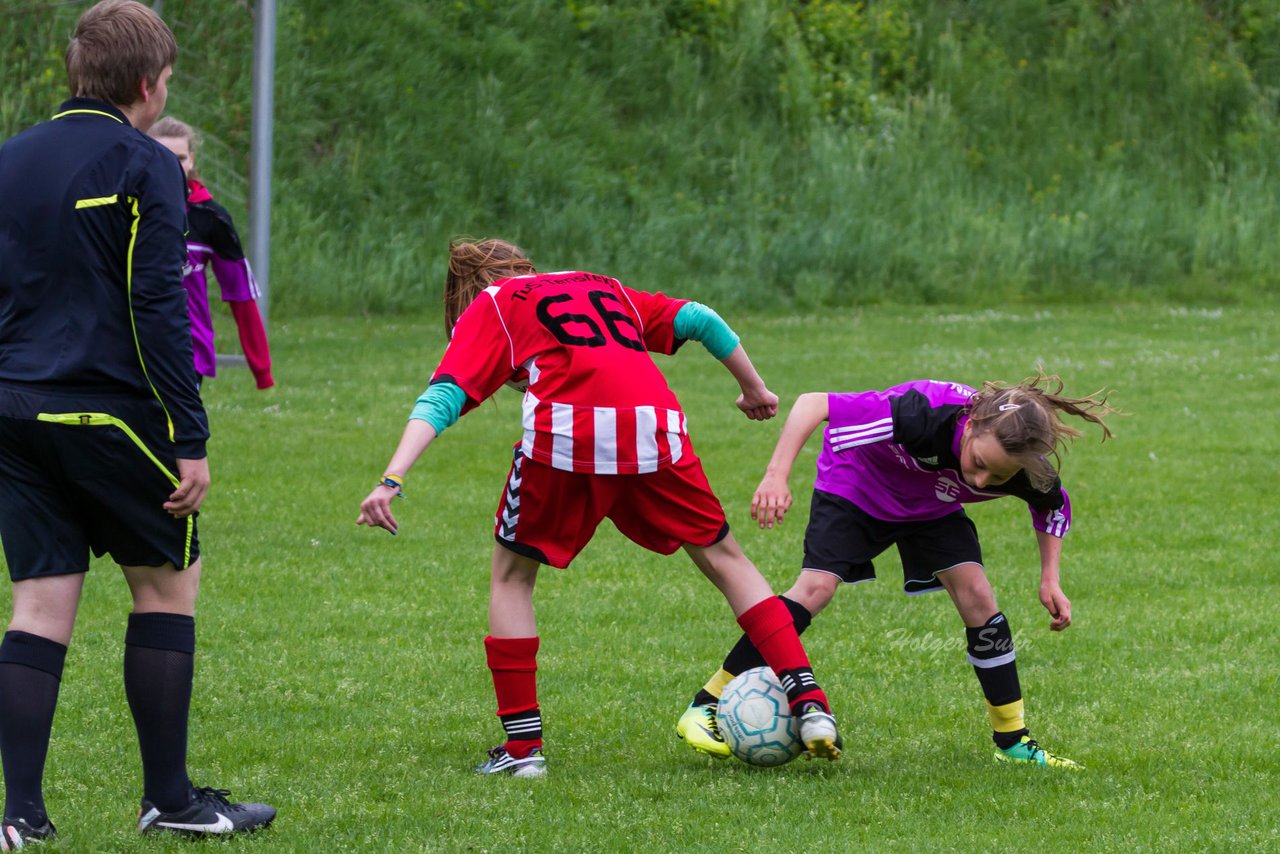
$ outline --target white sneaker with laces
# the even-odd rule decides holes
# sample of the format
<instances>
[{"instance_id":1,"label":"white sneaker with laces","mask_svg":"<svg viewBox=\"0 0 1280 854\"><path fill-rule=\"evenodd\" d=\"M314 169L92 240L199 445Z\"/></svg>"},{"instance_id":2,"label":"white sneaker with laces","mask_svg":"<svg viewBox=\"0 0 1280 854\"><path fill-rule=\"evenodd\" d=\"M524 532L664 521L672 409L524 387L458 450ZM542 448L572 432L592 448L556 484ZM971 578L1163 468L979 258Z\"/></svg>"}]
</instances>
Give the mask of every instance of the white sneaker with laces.
<instances>
[{"instance_id":1,"label":"white sneaker with laces","mask_svg":"<svg viewBox=\"0 0 1280 854\"><path fill-rule=\"evenodd\" d=\"M528 755L522 758L515 758L508 753L503 745L488 750L488 759L474 769L479 774L508 774L514 777L529 778L544 777L546 773L546 761L540 748L533 748Z\"/></svg>"}]
</instances>

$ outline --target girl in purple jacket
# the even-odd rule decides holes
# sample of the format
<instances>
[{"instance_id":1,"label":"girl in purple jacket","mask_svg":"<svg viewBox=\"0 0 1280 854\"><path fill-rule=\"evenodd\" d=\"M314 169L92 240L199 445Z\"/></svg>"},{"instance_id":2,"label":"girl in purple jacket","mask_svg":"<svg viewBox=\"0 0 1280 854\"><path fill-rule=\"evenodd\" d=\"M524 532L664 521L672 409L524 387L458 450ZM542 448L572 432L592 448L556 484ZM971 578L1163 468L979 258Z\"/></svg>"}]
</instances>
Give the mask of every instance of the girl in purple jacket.
<instances>
[{"instance_id":1,"label":"girl in purple jacket","mask_svg":"<svg viewBox=\"0 0 1280 854\"><path fill-rule=\"evenodd\" d=\"M911 381L882 391L802 394L794 404L751 506L751 517L765 528L781 522L792 502L788 481L795 458L811 434L826 421L804 546L804 564L798 580L783 597L800 631L832 599L839 586L875 579L873 559L896 544L904 570L904 590L909 596L946 589L965 625L968 656L984 693L998 760L1074 769L1080 764L1042 749L1025 727L1012 633L985 574L977 531L961 505L1014 495L1027 503L1041 554L1040 601L1051 616L1050 629L1058 632L1071 625L1071 604L1060 586L1059 568L1062 538L1071 525L1071 506L1054 464L1064 443L1082 434L1061 420L1062 413L1086 419L1112 436L1102 417L1112 411L1105 394L1082 398L1063 397L1061 379L1040 373L1014 386L988 381L980 391L958 383L932 380ZM716 727L715 710L721 690L734 675L764 663L744 636L681 718L676 732L695 749L720 758L730 754Z\"/></svg>"},{"instance_id":2,"label":"girl in purple jacket","mask_svg":"<svg viewBox=\"0 0 1280 854\"><path fill-rule=\"evenodd\" d=\"M177 157L187 179L188 257L184 269L183 284L187 292L195 375L198 384L206 377L213 378L216 372L213 322L210 308L206 271L212 269L220 288L222 300L228 304L236 323L244 355L258 388L267 389L274 385L268 341L256 300L260 294L233 222L225 208L215 201L195 170L197 136L191 126L172 117L164 117L154 124L148 133Z\"/></svg>"}]
</instances>

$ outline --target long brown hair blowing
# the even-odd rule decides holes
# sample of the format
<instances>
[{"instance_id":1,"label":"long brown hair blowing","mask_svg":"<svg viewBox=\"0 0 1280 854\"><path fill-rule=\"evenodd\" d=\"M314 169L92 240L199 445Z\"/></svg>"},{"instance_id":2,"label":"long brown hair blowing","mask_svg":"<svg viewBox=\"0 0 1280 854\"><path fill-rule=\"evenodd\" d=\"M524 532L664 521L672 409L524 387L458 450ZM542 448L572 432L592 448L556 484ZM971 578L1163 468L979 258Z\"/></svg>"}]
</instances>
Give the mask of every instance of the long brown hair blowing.
<instances>
[{"instance_id":1,"label":"long brown hair blowing","mask_svg":"<svg viewBox=\"0 0 1280 854\"><path fill-rule=\"evenodd\" d=\"M482 290L500 279L520 275L531 275L537 272L525 253L517 245L501 239L463 240L452 241L444 291L445 334L450 337L459 317Z\"/></svg>"},{"instance_id":2,"label":"long brown hair blowing","mask_svg":"<svg viewBox=\"0 0 1280 854\"><path fill-rule=\"evenodd\" d=\"M1004 451L1022 464L1035 488L1045 492L1052 486L1060 463L1059 451L1068 442L1080 436L1082 432L1061 420L1062 413L1084 419L1101 427L1104 441L1114 436L1104 420L1105 415L1117 411L1106 402L1110 392L1101 390L1087 397L1077 398L1061 395L1065 383L1056 375L1047 375L1039 368L1036 374L1013 386L997 382L985 382L981 390L974 394L969 403L970 424L974 435L994 434Z\"/></svg>"}]
</instances>

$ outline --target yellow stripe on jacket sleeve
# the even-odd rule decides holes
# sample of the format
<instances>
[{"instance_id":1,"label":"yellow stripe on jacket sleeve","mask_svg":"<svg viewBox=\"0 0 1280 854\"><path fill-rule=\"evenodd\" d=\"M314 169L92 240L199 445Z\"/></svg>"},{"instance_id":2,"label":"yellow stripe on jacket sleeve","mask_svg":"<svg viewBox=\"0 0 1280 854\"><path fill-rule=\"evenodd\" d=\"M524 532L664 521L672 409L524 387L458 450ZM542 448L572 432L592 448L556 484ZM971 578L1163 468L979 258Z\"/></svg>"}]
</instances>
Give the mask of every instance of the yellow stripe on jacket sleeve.
<instances>
[{"instance_id":1,"label":"yellow stripe on jacket sleeve","mask_svg":"<svg viewBox=\"0 0 1280 854\"><path fill-rule=\"evenodd\" d=\"M77 200L75 207L77 210L82 209L114 204L118 201L118 195L112 195L103 197L89 198Z\"/></svg>"}]
</instances>

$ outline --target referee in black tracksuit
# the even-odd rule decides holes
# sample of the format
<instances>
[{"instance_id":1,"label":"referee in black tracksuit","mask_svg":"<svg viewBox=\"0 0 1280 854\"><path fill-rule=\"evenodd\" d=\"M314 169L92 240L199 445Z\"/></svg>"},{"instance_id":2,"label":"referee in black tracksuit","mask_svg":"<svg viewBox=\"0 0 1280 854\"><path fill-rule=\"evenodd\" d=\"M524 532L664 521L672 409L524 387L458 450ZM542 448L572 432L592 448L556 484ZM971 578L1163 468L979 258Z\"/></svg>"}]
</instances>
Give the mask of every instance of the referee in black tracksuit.
<instances>
[{"instance_id":1,"label":"referee in black tracksuit","mask_svg":"<svg viewBox=\"0 0 1280 854\"><path fill-rule=\"evenodd\" d=\"M193 788L186 770L187 727L195 645L194 608L201 570L195 516L208 488L207 419L191 373L192 355L182 271L186 255L185 182L176 157L144 134L163 109L176 46L169 28L148 8L131 0L105 0L83 14L66 56L73 97L49 121L21 133L0 146L0 536L13 585L14 616L0 646L0 745L6 786L0 850L54 835L42 795L43 770L63 664L91 551L121 565L133 595L124 663L126 693L138 732L143 765L143 797L139 829L219 834L264 825L275 816L270 806L227 803L224 791Z\"/></svg>"}]
</instances>

